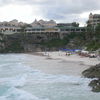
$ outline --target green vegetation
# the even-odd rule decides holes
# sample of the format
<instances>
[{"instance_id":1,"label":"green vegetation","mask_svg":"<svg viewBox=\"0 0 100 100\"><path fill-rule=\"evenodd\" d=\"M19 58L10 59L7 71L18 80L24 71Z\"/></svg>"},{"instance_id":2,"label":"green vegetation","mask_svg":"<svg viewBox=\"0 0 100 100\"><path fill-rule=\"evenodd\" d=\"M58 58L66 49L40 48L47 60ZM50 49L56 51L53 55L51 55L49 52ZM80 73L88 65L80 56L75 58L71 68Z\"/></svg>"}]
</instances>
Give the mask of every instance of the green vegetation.
<instances>
[{"instance_id":1,"label":"green vegetation","mask_svg":"<svg viewBox=\"0 0 100 100\"><path fill-rule=\"evenodd\" d=\"M71 42L73 42L73 44L77 45L81 45L83 43L82 40L84 41L85 39L85 34L83 33L70 33L72 34L68 34L65 38L61 39L54 39L47 42L42 42L41 45L42 45L49 48L55 47L60 48L61 47L65 47ZM75 41L76 40L78 41ZM76 43L77 44L75 44L75 43Z\"/></svg>"},{"instance_id":2,"label":"green vegetation","mask_svg":"<svg viewBox=\"0 0 100 100\"><path fill-rule=\"evenodd\" d=\"M88 26L87 29L86 37L87 39L87 43L86 44L87 50L92 50L92 51L96 50L100 48L100 24L98 24L98 25L95 29L91 26Z\"/></svg>"},{"instance_id":3,"label":"green vegetation","mask_svg":"<svg viewBox=\"0 0 100 100\"><path fill-rule=\"evenodd\" d=\"M62 47L66 45L67 44L69 40L65 39L60 40L62 39L54 39L52 40L51 40L47 42L43 42L40 44L46 47L52 48L53 47L61 47L62 45Z\"/></svg>"},{"instance_id":4,"label":"green vegetation","mask_svg":"<svg viewBox=\"0 0 100 100\"><path fill-rule=\"evenodd\" d=\"M98 24L98 25L95 29L91 26L87 26L87 32L79 33L74 33L68 34L65 38L61 39L54 39L47 42L45 42L41 43L41 45L45 45L43 46L50 48L55 47L59 48L62 47L77 48L82 48L86 47L88 49L86 50L92 51L96 50L100 48L100 24ZM77 24L76 22L75 24Z\"/></svg>"},{"instance_id":5,"label":"green vegetation","mask_svg":"<svg viewBox=\"0 0 100 100\"><path fill-rule=\"evenodd\" d=\"M79 27L79 23L74 22L73 21L72 26L77 27Z\"/></svg>"},{"instance_id":6,"label":"green vegetation","mask_svg":"<svg viewBox=\"0 0 100 100\"><path fill-rule=\"evenodd\" d=\"M100 47L100 42L95 41L91 41L91 42L87 44L87 50L93 51L99 49Z\"/></svg>"},{"instance_id":7,"label":"green vegetation","mask_svg":"<svg viewBox=\"0 0 100 100\"><path fill-rule=\"evenodd\" d=\"M5 52L13 53L11 52L18 53L25 51L24 50L23 46L21 46L21 43L17 40L13 41L13 42L8 44L5 48L0 51L3 53L7 53Z\"/></svg>"}]
</instances>

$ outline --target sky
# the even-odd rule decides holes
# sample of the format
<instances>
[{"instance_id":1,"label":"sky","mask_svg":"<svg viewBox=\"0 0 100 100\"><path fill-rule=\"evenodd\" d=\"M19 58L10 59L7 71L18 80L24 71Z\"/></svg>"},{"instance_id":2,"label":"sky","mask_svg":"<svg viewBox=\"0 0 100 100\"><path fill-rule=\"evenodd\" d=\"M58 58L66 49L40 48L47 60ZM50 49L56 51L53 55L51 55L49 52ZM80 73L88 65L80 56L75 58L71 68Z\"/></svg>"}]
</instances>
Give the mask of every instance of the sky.
<instances>
[{"instance_id":1,"label":"sky","mask_svg":"<svg viewBox=\"0 0 100 100\"><path fill-rule=\"evenodd\" d=\"M5 21L9 21L14 19L18 19L17 20L29 23L32 23L35 19L40 20L40 19L49 20L54 20L58 23L62 22L62 23L79 22L81 26L82 26L86 25L86 21L88 20L89 13L92 12L93 14L98 13L96 14L100 14L100 0L0 0L0 22Z\"/></svg>"}]
</instances>

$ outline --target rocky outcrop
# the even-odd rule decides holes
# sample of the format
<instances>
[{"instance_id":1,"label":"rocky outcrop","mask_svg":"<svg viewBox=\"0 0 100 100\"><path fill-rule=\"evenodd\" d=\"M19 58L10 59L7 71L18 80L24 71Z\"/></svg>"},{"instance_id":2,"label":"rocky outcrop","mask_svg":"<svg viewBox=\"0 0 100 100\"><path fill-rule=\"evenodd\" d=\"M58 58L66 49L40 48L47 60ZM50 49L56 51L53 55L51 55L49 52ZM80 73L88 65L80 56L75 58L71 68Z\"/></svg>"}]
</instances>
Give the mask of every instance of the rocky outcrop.
<instances>
[{"instance_id":1,"label":"rocky outcrop","mask_svg":"<svg viewBox=\"0 0 100 100\"><path fill-rule=\"evenodd\" d=\"M98 64L98 65L90 67L90 68L82 72L84 73L82 73L85 77L90 78L100 78L100 64Z\"/></svg>"},{"instance_id":2,"label":"rocky outcrop","mask_svg":"<svg viewBox=\"0 0 100 100\"><path fill-rule=\"evenodd\" d=\"M100 79L94 79L96 80L92 80L89 84L90 87L92 87L92 91L95 92L100 92Z\"/></svg>"},{"instance_id":3,"label":"rocky outcrop","mask_svg":"<svg viewBox=\"0 0 100 100\"><path fill-rule=\"evenodd\" d=\"M92 78L93 79L89 84L90 87L92 87L92 91L95 92L100 92L100 64L98 64L98 65L90 67L90 68L82 72L83 76L87 77L88 78Z\"/></svg>"}]
</instances>

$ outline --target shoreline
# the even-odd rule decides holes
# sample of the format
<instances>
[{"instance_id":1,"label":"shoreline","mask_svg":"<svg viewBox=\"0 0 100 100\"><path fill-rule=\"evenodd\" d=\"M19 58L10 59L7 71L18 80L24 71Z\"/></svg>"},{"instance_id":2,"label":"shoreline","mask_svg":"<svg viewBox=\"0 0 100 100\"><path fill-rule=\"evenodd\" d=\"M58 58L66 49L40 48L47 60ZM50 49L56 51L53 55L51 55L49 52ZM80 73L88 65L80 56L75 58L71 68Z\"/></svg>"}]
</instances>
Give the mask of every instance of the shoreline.
<instances>
[{"instance_id":1,"label":"shoreline","mask_svg":"<svg viewBox=\"0 0 100 100\"><path fill-rule=\"evenodd\" d=\"M68 55L67 57L65 52L58 53L60 52L48 52L46 55L45 52L35 52L33 53L29 53L28 54L32 55L37 56L45 57L46 59L59 60L67 61L72 62L78 62L83 63L83 65L93 66L100 63L100 60L99 60L96 58L83 57L78 55L79 54L73 54L69 56ZM26 53L26 54L27 54L27 53Z\"/></svg>"},{"instance_id":2,"label":"shoreline","mask_svg":"<svg viewBox=\"0 0 100 100\"><path fill-rule=\"evenodd\" d=\"M27 56L29 59L29 60L26 64L32 67L33 69L42 71L43 72L49 74L54 74L71 75L82 76L82 72L87 69L94 65L98 64L99 63L100 63L96 58L93 58L81 57L75 54L74 54L70 56L66 56L64 52L49 52L46 54L43 52L37 52L35 53L31 53L27 54ZM41 66L35 66L34 63L34 57L36 57L37 61L39 57L40 61L39 63L43 63L45 65Z\"/></svg>"}]
</instances>

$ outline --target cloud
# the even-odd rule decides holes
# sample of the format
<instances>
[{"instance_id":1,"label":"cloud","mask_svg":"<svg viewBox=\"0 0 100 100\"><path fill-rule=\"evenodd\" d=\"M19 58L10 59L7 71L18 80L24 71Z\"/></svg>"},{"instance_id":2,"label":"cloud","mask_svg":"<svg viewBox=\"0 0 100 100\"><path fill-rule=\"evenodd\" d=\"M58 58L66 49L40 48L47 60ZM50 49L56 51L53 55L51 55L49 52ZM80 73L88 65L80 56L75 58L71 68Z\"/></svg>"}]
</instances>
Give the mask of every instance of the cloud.
<instances>
[{"instance_id":1,"label":"cloud","mask_svg":"<svg viewBox=\"0 0 100 100\"><path fill-rule=\"evenodd\" d=\"M98 0L99 1L91 0L50 0L50 1L48 0L48 2L46 6L41 6L41 11L44 15L44 18L53 19L58 21L59 22L63 21L63 22L67 21L65 22L70 22L75 21L76 18L76 21L80 21L81 23L81 19L83 23L83 20L85 24L86 20L89 20L85 18L80 17L80 15L86 12L88 12L88 14L93 11L94 12L95 10L99 10L100 8L100 1ZM88 16L86 17L88 18Z\"/></svg>"},{"instance_id":2,"label":"cloud","mask_svg":"<svg viewBox=\"0 0 100 100\"><path fill-rule=\"evenodd\" d=\"M73 14L77 14L75 15L80 14L84 12L88 12L94 10L99 10L100 8L100 1L97 1L97 2L94 0L50 0L49 2L48 0L48 5L44 7L44 5L41 9L46 12L44 13L46 16L52 18L50 17L54 17L55 19L55 17L60 18L62 14L63 17L62 18L66 15Z\"/></svg>"},{"instance_id":3,"label":"cloud","mask_svg":"<svg viewBox=\"0 0 100 100\"><path fill-rule=\"evenodd\" d=\"M41 17L39 12L40 12L38 8L38 7L35 6L35 9L32 7L28 5L22 5L24 6L19 5L15 5L9 4L10 5L0 7L0 21L9 21L14 19L18 19L20 21L28 22L29 23L34 22L32 21L36 18L40 19L43 17Z\"/></svg>"},{"instance_id":4,"label":"cloud","mask_svg":"<svg viewBox=\"0 0 100 100\"><path fill-rule=\"evenodd\" d=\"M49 0L1 0L0 0L0 5L4 6L9 4L13 4L26 5L35 5L44 4L47 3L45 2Z\"/></svg>"},{"instance_id":5,"label":"cloud","mask_svg":"<svg viewBox=\"0 0 100 100\"><path fill-rule=\"evenodd\" d=\"M79 21L83 20L82 21L84 20L85 21L88 16L84 18L83 19L82 15L84 16L85 14L83 13L88 13L89 15L89 12L94 11L92 12L99 10L100 10L100 1L98 0L0 0L0 7L1 5L0 10L2 6L14 5L18 5L24 7L26 6L30 6L33 11L31 12L30 16L32 16L44 19L53 19L58 21L59 22L61 21L66 22L64 21L69 22L71 22L75 20ZM27 10L26 8L26 12L30 11L29 10L29 9ZM18 11L15 12L18 13Z\"/></svg>"}]
</instances>

